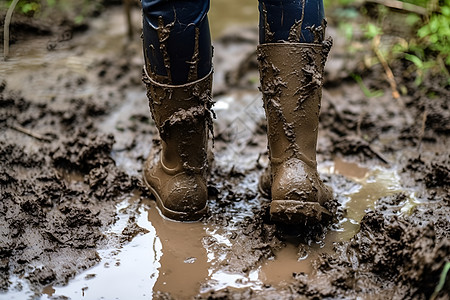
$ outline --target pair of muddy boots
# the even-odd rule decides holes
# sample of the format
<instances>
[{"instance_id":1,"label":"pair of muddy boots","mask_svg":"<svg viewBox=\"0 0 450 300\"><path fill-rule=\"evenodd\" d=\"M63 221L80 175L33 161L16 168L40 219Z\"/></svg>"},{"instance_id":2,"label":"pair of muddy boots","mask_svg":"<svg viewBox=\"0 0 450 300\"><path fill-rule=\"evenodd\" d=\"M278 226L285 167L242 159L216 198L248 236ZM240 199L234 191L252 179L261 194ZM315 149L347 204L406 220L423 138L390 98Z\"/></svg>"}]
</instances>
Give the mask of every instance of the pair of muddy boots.
<instances>
[{"instance_id":1,"label":"pair of muddy boots","mask_svg":"<svg viewBox=\"0 0 450 300\"><path fill-rule=\"evenodd\" d=\"M323 204L332 198L332 193L323 183L317 174L316 149L323 74L323 69L330 46L327 42L321 44L279 43L259 45L257 50L260 69L261 87L267 120L267 124L270 165L261 177L259 185L262 194L272 199L270 206L271 219L275 222L304 224L310 222L318 222L329 218L330 214ZM212 73L195 82L175 86L158 83L146 73L143 78L147 86L151 112L161 137L161 147L155 148L146 162L144 170L144 180L156 198L157 204L163 215L171 219L183 221L191 221L200 219L206 212L208 195L206 182L208 133L211 128L211 97Z\"/></svg>"}]
</instances>

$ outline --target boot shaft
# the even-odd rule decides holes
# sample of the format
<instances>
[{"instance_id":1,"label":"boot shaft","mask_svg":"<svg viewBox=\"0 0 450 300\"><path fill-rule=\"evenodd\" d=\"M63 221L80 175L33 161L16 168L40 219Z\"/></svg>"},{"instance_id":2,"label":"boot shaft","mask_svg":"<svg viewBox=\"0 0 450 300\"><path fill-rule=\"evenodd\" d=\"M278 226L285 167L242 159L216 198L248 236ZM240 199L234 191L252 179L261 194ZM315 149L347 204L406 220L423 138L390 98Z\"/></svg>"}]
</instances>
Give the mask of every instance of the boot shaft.
<instances>
[{"instance_id":1,"label":"boot shaft","mask_svg":"<svg viewBox=\"0 0 450 300\"><path fill-rule=\"evenodd\" d=\"M328 52L331 46L329 40L321 44L285 43L262 44L258 46L257 52L260 72L261 88L267 120L268 140L270 155L272 165L294 157L300 159L312 167L316 168L316 150L318 127L318 121L322 92L324 66Z\"/></svg>"},{"instance_id":2,"label":"boot shaft","mask_svg":"<svg viewBox=\"0 0 450 300\"><path fill-rule=\"evenodd\" d=\"M149 101L149 105L152 116L159 131L162 143L162 151L161 162L168 172L191 171L196 173L200 173L206 170L207 159L206 158L208 138L208 130L212 132L212 113L211 109L212 103L211 97L212 77L212 71L205 77L199 80L182 85L174 85L162 84L157 82L148 76L144 69L143 81L147 86L147 94Z\"/></svg>"}]
</instances>

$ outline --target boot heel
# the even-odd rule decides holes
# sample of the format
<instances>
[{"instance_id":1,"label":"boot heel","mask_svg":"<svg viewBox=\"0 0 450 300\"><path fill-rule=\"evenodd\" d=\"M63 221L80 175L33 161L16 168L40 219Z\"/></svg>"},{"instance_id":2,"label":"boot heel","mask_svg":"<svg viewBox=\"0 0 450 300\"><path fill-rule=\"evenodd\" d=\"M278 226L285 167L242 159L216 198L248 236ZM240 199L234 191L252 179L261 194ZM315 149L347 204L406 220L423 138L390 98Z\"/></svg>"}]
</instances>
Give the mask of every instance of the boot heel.
<instances>
[{"instance_id":1,"label":"boot heel","mask_svg":"<svg viewBox=\"0 0 450 300\"><path fill-rule=\"evenodd\" d=\"M327 209L322 206L317 202L303 202L295 200L272 200L270 206L270 210L271 220L274 222L278 222L288 224L309 224L322 223L325 221L332 219L332 215Z\"/></svg>"}]
</instances>

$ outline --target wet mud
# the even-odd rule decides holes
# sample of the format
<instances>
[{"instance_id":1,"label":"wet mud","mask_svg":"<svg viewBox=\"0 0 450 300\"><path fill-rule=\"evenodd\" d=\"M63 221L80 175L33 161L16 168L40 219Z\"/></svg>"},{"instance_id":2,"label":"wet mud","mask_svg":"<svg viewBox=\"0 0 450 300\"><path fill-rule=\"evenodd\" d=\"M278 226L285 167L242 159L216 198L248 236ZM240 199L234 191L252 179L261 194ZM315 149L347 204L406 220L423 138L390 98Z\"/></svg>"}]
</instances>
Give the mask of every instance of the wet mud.
<instances>
[{"instance_id":1,"label":"wet mud","mask_svg":"<svg viewBox=\"0 0 450 300\"><path fill-rule=\"evenodd\" d=\"M257 89L259 79L256 60L257 30L240 30L215 41L215 72L213 96L215 114L213 159L210 164L208 215L198 223L173 222L161 216L150 193L142 183L142 166L152 148L158 130L150 116L141 73L143 63L140 40L128 43L121 9L109 8L100 18L90 21L88 31L76 33L51 53L46 49L49 36L19 41L10 48L11 60L0 64L0 177L1 187L0 222L0 299L96 299L100 298L137 299L252 299L257 298L334 299L338 298L389 299L449 299L449 276L444 272L449 263L450 196L449 171L449 90L430 80L419 90L404 71L405 65L392 66L397 81L407 89L400 102L392 98L388 83L380 78L381 66L365 71L365 85L385 91L384 96L368 99L350 75L359 70L336 38L324 74L324 86L318 137L318 170L323 181L334 189L336 220L327 226L282 226L271 221L268 212L270 201L258 192L258 178L269 163L262 97ZM140 12L134 11L137 29Z\"/></svg>"}]
</instances>

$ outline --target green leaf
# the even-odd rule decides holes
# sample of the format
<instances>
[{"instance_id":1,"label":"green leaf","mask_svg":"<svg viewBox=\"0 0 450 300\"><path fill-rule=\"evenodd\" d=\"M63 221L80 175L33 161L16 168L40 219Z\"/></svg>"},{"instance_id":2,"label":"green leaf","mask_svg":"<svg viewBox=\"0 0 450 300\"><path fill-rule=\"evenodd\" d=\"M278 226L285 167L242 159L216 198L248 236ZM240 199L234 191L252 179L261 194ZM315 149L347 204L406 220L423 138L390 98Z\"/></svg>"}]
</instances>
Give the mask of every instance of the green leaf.
<instances>
[{"instance_id":1,"label":"green leaf","mask_svg":"<svg viewBox=\"0 0 450 300\"><path fill-rule=\"evenodd\" d=\"M409 14L406 18L406 22L409 26L413 26L417 24L420 20L421 22L421 18L416 14L410 13L412 14Z\"/></svg>"},{"instance_id":2,"label":"green leaf","mask_svg":"<svg viewBox=\"0 0 450 300\"><path fill-rule=\"evenodd\" d=\"M365 27L365 36L370 39L373 39L375 36L380 35L382 34L382 30L381 28L377 26L372 23L368 23Z\"/></svg>"},{"instance_id":3,"label":"green leaf","mask_svg":"<svg viewBox=\"0 0 450 300\"><path fill-rule=\"evenodd\" d=\"M360 87L366 97L369 98L380 97L384 95L384 92L381 90L376 90L372 91L368 89L366 85L364 83L360 75L355 74L351 74L352 77L357 83Z\"/></svg>"},{"instance_id":4,"label":"green leaf","mask_svg":"<svg viewBox=\"0 0 450 300\"><path fill-rule=\"evenodd\" d=\"M350 23L345 22L340 24L339 28L344 34L344 35L347 39L348 40L352 40L353 36L353 27L351 23Z\"/></svg>"},{"instance_id":5,"label":"green leaf","mask_svg":"<svg viewBox=\"0 0 450 300\"><path fill-rule=\"evenodd\" d=\"M450 268L450 262L446 262L443 269L441 273L439 282L430 298L430 300L434 300L438 295L440 291L441 291L445 284L447 275Z\"/></svg>"},{"instance_id":6,"label":"green leaf","mask_svg":"<svg viewBox=\"0 0 450 300\"><path fill-rule=\"evenodd\" d=\"M422 69L423 67L423 61L418 57L414 55L410 54L405 54L405 59L406 59L414 63L417 67L417 68Z\"/></svg>"},{"instance_id":7,"label":"green leaf","mask_svg":"<svg viewBox=\"0 0 450 300\"><path fill-rule=\"evenodd\" d=\"M31 11L32 11L33 8L31 3L27 3L23 5L22 8L22 12L27 13Z\"/></svg>"},{"instance_id":8,"label":"green leaf","mask_svg":"<svg viewBox=\"0 0 450 300\"><path fill-rule=\"evenodd\" d=\"M441 7L441 13L445 16L450 16L450 7L446 6L442 6L444 7Z\"/></svg>"},{"instance_id":9,"label":"green leaf","mask_svg":"<svg viewBox=\"0 0 450 300\"><path fill-rule=\"evenodd\" d=\"M84 18L82 15L77 15L79 16L76 16L74 20L75 24L81 24L83 22Z\"/></svg>"}]
</instances>

